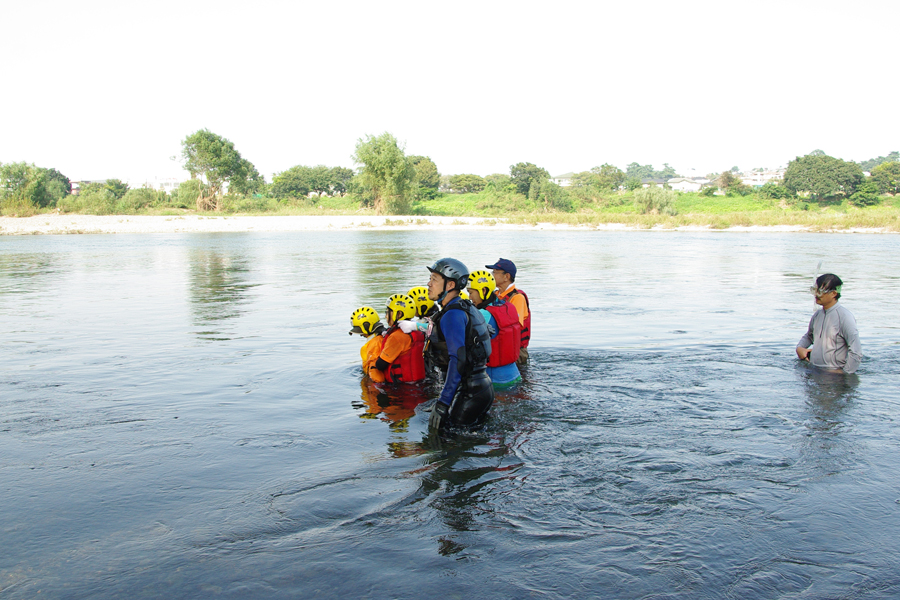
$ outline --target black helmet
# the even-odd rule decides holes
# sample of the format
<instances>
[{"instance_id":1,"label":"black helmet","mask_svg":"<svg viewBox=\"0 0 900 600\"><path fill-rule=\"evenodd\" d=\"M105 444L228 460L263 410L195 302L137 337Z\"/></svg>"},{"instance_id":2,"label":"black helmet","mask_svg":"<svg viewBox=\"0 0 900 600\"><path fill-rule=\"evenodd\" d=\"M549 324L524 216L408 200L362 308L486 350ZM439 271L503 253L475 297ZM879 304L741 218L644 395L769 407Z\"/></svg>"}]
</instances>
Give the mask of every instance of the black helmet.
<instances>
[{"instance_id":1,"label":"black helmet","mask_svg":"<svg viewBox=\"0 0 900 600\"><path fill-rule=\"evenodd\" d=\"M433 273L436 273L448 280L456 282L456 291L462 291L467 287L469 278L469 270L463 263L456 259L450 258L442 258L434 263L428 270Z\"/></svg>"}]
</instances>

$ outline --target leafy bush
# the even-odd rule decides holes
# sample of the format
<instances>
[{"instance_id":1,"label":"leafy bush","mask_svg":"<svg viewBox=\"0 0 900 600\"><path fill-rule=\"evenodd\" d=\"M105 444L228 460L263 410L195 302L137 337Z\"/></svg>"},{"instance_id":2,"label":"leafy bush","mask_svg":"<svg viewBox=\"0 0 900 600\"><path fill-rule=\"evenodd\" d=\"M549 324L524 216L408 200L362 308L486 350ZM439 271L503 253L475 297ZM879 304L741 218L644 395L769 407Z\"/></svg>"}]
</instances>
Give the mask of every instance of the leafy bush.
<instances>
[{"instance_id":1,"label":"leafy bush","mask_svg":"<svg viewBox=\"0 0 900 600\"><path fill-rule=\"evenodd\" d=\"M167 196L165 192L154 190L150 188L139 188L135 189L129 189L116 204L115 209L118 214L130 214L139 212L153 206L162 206L166 205Z\"/></svg>"},{"instance_id":2,"label":"leafy bush","mask_svg":"<svg viewBox=\"0 0 900 600\"><path fill-rule=\"evenodd\" d=\"M770 181L761 186L757 192L757 194L760 198L767 199L774 199L779 200L793 197L793 192L787 188Z\"/></svg>"},{"instance_id":3,"label":"leafy bush","mask_svg":"<svg viewBox=\"0 0 900 600\"><path fill-rule=\"evenodd\" d=\"M675 205L676 196L674 191L655 186L651 186L636 191L634 195L634 202L637 209L644 214L651 213L655 213L674 216L676 214Z\"/></svg>"},{"instance_id":4,"label":"leafy bush","mask_svg":"<svg viewBox=\"0 0 900 600\"><path fill-rule=\"evenodd\" d=\"M258 196L248 196L229 194L222 198L222 211L229 213L264 212L270 212L277 211L279 207L278 201L273 198Z\"/></svg>"},{"instance_id":5,"label":"leafy bush","mask_svg":"<svg viewBox=\"0 0 900 600\"><path fill-rule=\"evenodd\" d=\"M25 217L34 215L37 211L37 207L29 199L19 196L11 196L0 199L0 215L10 216Z\"/></svg>"},{"instance_id":6,"label":"leafy bush","mask_svg":"<svg viewBox=\"0 0 900 600\"><path fill-rule=\"evenodd\" d=\"M542 205L546 211L570 212L575 209L572 199L564 188L552 182L548 179L544 179L539 182L535 181L532 185L529 195L529 199L539 205Z\"/></svg>"},{"instance_id":7,"label":"leafy bush","mask_svg":"<svg viewBox=\"0 0 900 600\"><path fill-rule=\"evenodd\" d=\"M87 186L80 191L78 196L72 195L68 196L58 201L57 206L61 212L79 213L88 214L103 215L114 214L116 207L116 198L113 192L102 186Z\"/></svg>"},{"instance_id":8,"label":"leafy bush","mask_svg":"<svg viewBox=\"0 0 900 600\"><path fill-rule=\"evenodd\" d=\"M869 206L879 203L880 199L878 192L878 185L872 181L867 181L859 186L856 192L850 196L849 201L853 204L860 207Z\"/></svg>"},{"instance_id":9,"label":"leafy bush","mask_svg":"<svg viewBox=\"0 0 900 600\"><path fill-rule=\"evenodd\" d=\"M54 169L43 169L32 164L22 163L0 163L0 202L4 202L4 211L13 210L8 214L22 214L22 211L32 211L38 208L52 207L59 200L71 192L71 185L70 180Z\"/></svg>"}]
</instances>

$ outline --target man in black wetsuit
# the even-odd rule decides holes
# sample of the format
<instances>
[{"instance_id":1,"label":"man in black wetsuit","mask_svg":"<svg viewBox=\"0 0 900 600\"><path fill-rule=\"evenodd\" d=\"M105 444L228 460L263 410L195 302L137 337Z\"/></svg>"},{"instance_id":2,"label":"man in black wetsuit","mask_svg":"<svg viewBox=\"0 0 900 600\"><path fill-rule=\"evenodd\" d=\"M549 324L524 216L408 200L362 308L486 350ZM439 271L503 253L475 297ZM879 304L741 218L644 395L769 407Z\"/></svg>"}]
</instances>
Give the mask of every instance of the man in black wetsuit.
<instances>
[{"instance_id":1,"label":"man in black wetsuit","mask_svg":"<svg viewBox=\"0 0 900 600\"><path fill-rule=\"evenodd\" d=\"M428 268L431 273L428 286L429 298L435 301L442 309L433 318L434 324L430 339L446 343L449 361L443 388L439 398L432 409L429 427L438 430L449 425L468 426L478 424L483 421L494 400L492 381L486 372L486 363L491 351L490 331L481 313L470 301L459 299L459 292L468 285L469 272L466 266L456 259L445 258L439 260Z\"/></svg>"}]
</instances>

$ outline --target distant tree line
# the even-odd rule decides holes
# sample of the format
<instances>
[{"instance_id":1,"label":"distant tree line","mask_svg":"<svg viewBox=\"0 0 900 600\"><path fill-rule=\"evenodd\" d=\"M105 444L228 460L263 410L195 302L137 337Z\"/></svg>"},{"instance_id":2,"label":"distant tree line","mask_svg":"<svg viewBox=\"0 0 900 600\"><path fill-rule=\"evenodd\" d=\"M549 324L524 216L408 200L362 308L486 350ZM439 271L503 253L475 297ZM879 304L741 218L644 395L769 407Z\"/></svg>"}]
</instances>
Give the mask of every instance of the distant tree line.
<instances>
[{"instance_id":1,"label":"distant tree line","mask_svg":"<svg viewBox=\"0 0 900 600\"><path fill-rule=\"evenodd\" d=\"M105 214L131 212L160 207L190 208L202 211L222 211L226 204L254 210L292 202L316 203L321 197L349 195L351 200L382 214L410 214L414 203L433 200L446 194L479 194L489 198L519 198L537 210L569 211L586 202L622 203L624 191L635 191L628 197L638 211L673 215L675 193L665 185L643 188L647 180L667 180L678 176L667 162L660 171L634 161L624 170L607 163L573 175L567 188L553 182L548 171L528 161L510 165L509 173L442 175L431 157L405 154L405 148L389 133L359 139L352 157L358 168L296 165L274 175L270 184L230 141L204 128L187 136L182 142L183 165L192 177L170 194L147 188L133 189L118 179L82 185L77 196L72 195L72 182L58 171L24 163L0 164L0 212L23 215L53 207L66 211ZM833 158L819 149L789 162L782 181L772 181L757 189L742 183L738 167L708 176L713 181L700 192L704 195L746 196L752 194L764 199L819 202L848 201L861 207L879 203L881 194L900 194L900 152L858 163Z\"/></svg>"}]
</instances>

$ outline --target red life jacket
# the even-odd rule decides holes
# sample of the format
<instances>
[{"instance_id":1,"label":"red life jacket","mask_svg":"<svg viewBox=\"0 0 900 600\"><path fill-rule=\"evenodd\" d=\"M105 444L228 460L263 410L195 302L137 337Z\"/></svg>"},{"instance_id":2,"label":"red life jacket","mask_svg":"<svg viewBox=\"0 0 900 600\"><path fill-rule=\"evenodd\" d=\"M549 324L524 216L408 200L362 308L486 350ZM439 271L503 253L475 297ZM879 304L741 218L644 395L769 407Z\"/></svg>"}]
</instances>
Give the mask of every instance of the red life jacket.
<instances>
[{"instance_id":1,"label":"red life jacket","mask_svg":"<svg viewBox=\"0 0 900 600\"><path fill-rule=\"evenodd\" d=\"M491 353L487 363L488 367L497 367L515 363L519 358L521 346L520 335L521 327L515 307L510 302L503 301L498 305L489 305L484 308L493 316L499 330L497 335L491 339Z\"/></svg>"},{"instance_id":2,"label":"red life jacket","mask_svg":"<svg viewBox=\"0 0 900 600\"><path fill-rule=\"evenodd\" d=\"M521 327L521 347L525 348L529 345L531 325L531 313L530 304L527 295L519 289L514 289L507 297L507 302L513 296L520 293L525 299L528 312Z\"/></svg>"},{"instance_id":3,"label":"red life jacket","mask_svg":"<svg viewBox=\"0 0 900 600\"><path fill-rule=\"evenodd\" d=\"M395 359L384 373L387 381L396 383L401 382L415 382L424 379L426 375L423 352L424 354L425 337L423 332L418 331L414 331L409 334L412 339L412 344L410 348Z\"/></svg>"}]
</instances>

